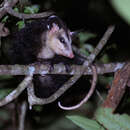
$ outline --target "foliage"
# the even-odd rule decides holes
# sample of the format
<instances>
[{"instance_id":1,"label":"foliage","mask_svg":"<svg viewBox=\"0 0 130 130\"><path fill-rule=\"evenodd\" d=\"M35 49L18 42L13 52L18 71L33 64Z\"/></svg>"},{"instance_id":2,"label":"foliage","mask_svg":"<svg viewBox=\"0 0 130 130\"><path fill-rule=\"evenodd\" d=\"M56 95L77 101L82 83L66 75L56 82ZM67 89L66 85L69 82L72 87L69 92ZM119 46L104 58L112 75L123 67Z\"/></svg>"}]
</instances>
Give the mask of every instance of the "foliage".
<instances>
[{"instance_id":1,"label":"foliage","mask_svg":"<svg viewBox=\"0 0 130 130\"><path fill-rule=\"evenodd\" d=\"M101 108L97 110L96 115L96 120L106 128L110 130L126 130L130 129L130 116L129 116L125 114L119 115L121 114L113 114L111 109L105 108Z\"/></svg>"},{"instance_id":2,"label":"foliage","mask_svg":"<svg viewBox=\"0 0 130 130\"><path fill-rule=\"evenodd\" d=\"M24 11L23 12L27 14L31 14L38 13L40 6L36 5L31 5L33 6L26 6L24 7ZM18 27L18 29L21 29L25 27L25 23L24 20L21 20L16 23L16 24ZM19 9L18 8L14 8L15 11L18 12L19 12Z\"/></svg>"},{"instance_id":3,"label":"foliage","mask_svg":"<svg viewBox=\"0 0 130 130\"><path fill-rule=\"evenodd\" d=\"M95 49L94 48L91 44L85 42L89 41L88 40L96 37L96 35L92 33L86 32L81 32L81 34L80 32L78 36L79 38L80 48L80 52L86 55L87 57L90 53L91 52Z\"/></svg>"},{"instance_id":4,"label":"foliage","mask_svg":"<svg viewBox=\"0 0 130 130\"><path fill-rule=\"evenodd\" d=\"M113 114L111 109L105 108L98 108L95 114L95 118L96 120L89 119L84 117L75 115L71 116L67 116L67 118L71 120L74 123L80 127L86 130L106 130L104 129L113 130L126 130L130 129L130 116L129 116L125 114L121 115L117 114Z\"/></svg>"},{"instance_id":5,"label":"foliage","mask_svg":"<svg viewBox=\"0 0 130 130\"><path fill-rule=\"evenodd\" d=\"M24 13L31 14L38 13L40 7L37 5L34 5L30 6L26 6L24 9Z\"/></svg>"},{"instance_id":6,"label":"foliage","mask_svg":"<svg viewBox=\"0 0 130 130\"><path fill-rule=\"evenodd\" d=\"M18 27L18 29L21 29L25 27L25 23L22 19L22 21L18 21L16 24Z\"/></svg>"},{"instance_id":7,"label":"foliage","mask_svg":"<svg viewBox=\"0 0 130 130\"><path fill-rule=\"evenodd\" d=\"M116 11L122 16L120 17L123 17L126 21L127 22L130 24L130 0L111 0L111 2Z\"/></svg>"},{"instance_id":8,"label":"foliage","mask_svg":"<svg viewBox=\"0 0 130 130\"><path fill-rule=\"evenodd\" d=\"M99 37L102 36L107 26L113 24L118 23L119 27L115 27L117 31L122 32L121 34L116 32L113 33L117 35L117 38L114 34L114 38L110 39L110 40L107 46L101 54L96 60L97 63L104 63L113 62L112 58L116 56L116 60L114 62L122 60L122 45L120 50L117 49L123 44L125 50L130 48L126 45L129 44L129 33L127 33L125 29L121 30L120 26L120 22L115 13L112 9L108 7L109 3L106 4L106 1L102 0L98 1L93 0L85 1L89 3L84 5L84 2L74 1L73 0L67 1L49 0L41 1L29 0L32 1L28 4L23 6L22 9L17 5L13 8L16 12L30 14L38 13L42 8L42 11L46 9L55 11L57 15L64 19L67 24L70 28L70 30L74 30L84 28L87 30L78 34L78 45L80 52L87 56L93 51L99 40ZM106 129L111 130L118 130L120 129L125 130L130 129L130 119L129 115L125 114L119 115L121 114L113 114L111 110L106 108L100 108L96 105L101 102L95 92L92 98L86 105L83 110L83 106L77 110L72 112L67 112L59 110L57 113L57 104L52 107L50 103L49 106L34 106L32 111L27 111L27 117L30 122L27 124L31 125L35 125L37 126L29 130L37 129L38 130L44 129L49 130L62 130L60 129L69 130L79 130L79 128L87 130L102 130ZM111 0L111 4L121 17L130 25L130 0ZM12 111L12 106L10 104L0 110L0 129L5 130L6 123L9 126L13 126L7 122L13 122L8 119L13 117L10 114L10 110ZM26 22L30 22L27 20L20 20L7 14L2 18L1 22L6 24L6 26L10 25L13 27L8 29L16 28L11 24L14 23L20 29L24 27ZM99 81L97 86L101 95L106 95L107 91L106 86L112 82L113 78L111 75L104 75L99 77ZM6 96L13 89L9 88L3 87L2 79L3 80L7 79L11 77L0 76L0 99ZM81 96L79 91L78 93L77 100ZM71 102L73 98L72 94L71 99L65 98ZM110 51L113 49L115 55ZM68 114L67 119L63 117ZM116 49L120 54L115 53ZM122 112L127 112L124 108ZM88 107L89 102L91 105L91 107ZM127 26L127 31L129 30L129 26ZM96 110L95 117L93 114ZM9 110L6 112L5 108ZM126 50L125 52L124 50L123 55L125 54ZM73 123L69 122L70 119ZM82 114L84 116L78 116ZM88 31L90 29L91 33ZM130 103L128 101L127 105ZM118 20L115 22L114 20ZM47 109L51 109L50 111Z\"/></svg>"},{"instance_id":9,"label":"foliage","mask_svg":"<svg viewBox=\"0 0 130 130\"><path fill-rule=\"evenodd\" d=\"M69 119L74 123L80 127L86 130L106 130L94 120L91 120L87 118L81 116L77 116L75 115L73 116L67 116L68 120Z\"/></svg>"}]
</instances>

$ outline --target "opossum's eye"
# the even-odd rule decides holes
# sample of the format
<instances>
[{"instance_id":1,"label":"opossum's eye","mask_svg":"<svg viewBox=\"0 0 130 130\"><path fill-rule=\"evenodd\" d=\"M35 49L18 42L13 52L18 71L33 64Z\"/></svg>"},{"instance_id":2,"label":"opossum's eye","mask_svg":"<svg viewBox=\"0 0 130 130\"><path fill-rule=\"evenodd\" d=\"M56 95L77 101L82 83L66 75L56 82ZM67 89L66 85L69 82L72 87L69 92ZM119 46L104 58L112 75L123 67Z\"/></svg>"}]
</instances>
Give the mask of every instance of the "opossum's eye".
<instances>
[{"instance_id":1,"label":"opossum's eye","mask_svg":"<svg viewBox=\"0 0 130 130\"><path fill-rule=\"evenodd\" d=\"M62 37L58 37L58 39L59 39L61 43L65 44L66 43L64 38Z\"/></svg>"}]
</instances>

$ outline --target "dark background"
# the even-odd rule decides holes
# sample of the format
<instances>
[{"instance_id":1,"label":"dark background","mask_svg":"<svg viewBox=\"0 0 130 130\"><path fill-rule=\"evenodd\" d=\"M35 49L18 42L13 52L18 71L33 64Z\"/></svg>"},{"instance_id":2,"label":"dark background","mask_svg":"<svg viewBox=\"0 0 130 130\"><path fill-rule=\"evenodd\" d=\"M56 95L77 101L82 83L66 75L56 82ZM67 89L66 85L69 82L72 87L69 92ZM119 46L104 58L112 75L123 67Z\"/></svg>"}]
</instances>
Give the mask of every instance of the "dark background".
<instances>
[{"instance_id":1,"label":"dark background","mask_svg":"<svg viewBox=\"0 0 130 130\"><path fill-rule=\"evenodd\" d=\"M95 46L96 46L98 42L103 35L109 25L114 25L116 26L115 30L112 35L107 44L107 45L97 58L95 62L101 63L100 58L106 53L109 58L109 62L130 61L130 30L129 26L120 16L114 9L109 1L111 0L53 0L32 0L25 2L22 6L23 8L26 4L29 5L36 4L40 5L40 12L53 10L63 20L72 31L83 29L85 32L89 32L95 34L96 34L96 38L90 39L86 42ZM73 124L64 117L67 115L72 114L83 115L92 118L95 111L101 102L99 98L95 93L88 103L79 109L74 111L68 112L62 110L57 107L57 101L51 104L43 106L35 106L32 111L28 110L27 112L26 119L26 129L29 130L37 129L39 130L43 129L48 130L62 130L60 129L67 130L79 130L80 128ZM87 84L87 86L90 86L89 79L91 79L91 76L83 77L70 89L59 99L65 105L73 105L82 99L88 90L84 84ZM8 106L4 108L5 113L9 112L6 120L1 119L2 125L0 123L0 128L4 130L10 129L12 126L12 111L14 112L16 108ZM97 90L99 90L102 96L105 97L109 89L105 86L109 83L105 84L98 82L97 86ZM15 25L18 19L12 17L7 24L9 26ZM113 74L108 74L103 76L107 78L113 76ZM122 107L121 111L122 109L126 112L128 111L127 107ZM128 94L123 99L130 95ZM0 110L3 112L2 107ZM21 95L21 96L23 99L23 95Z\"/></svg>"}]
</instances>

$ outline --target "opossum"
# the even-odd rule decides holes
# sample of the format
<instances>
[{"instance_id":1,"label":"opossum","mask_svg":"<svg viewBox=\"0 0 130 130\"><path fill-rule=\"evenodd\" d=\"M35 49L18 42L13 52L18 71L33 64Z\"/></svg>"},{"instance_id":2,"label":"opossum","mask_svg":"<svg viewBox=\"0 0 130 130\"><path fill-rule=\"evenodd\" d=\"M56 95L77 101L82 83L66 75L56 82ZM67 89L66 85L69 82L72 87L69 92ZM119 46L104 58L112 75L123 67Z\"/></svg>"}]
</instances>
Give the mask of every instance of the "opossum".
<instances>
[{"instance_id":1,"label":"opossum","mask_svg":"<svg viewBox=\"0 0 130 130\"><path fill-rule=\"evenodd\" d=\"M14 34L13 35L10 41L11 41L10 46L8 53L8 59L10 64L20 64L25 65L34 63L38 62L45 63L43 62L48 62L52 64L62 62L66 64L71 61L74 61L74 54L72 50L72 38L73 32L70 31L65 24L58 16L53 15L46 18L37 20L27 24L24 28ZM43 76L39 75L35 75L33 79L36 95L39 97L45 98L50 96L52 94L59 88L60 88L62 84L70 78L70 76L60 75L47 75ZM79 61L77 61L78 63L79 65ZM62 58L65 57L67 58Z\"/></svg>"}]
</instances>

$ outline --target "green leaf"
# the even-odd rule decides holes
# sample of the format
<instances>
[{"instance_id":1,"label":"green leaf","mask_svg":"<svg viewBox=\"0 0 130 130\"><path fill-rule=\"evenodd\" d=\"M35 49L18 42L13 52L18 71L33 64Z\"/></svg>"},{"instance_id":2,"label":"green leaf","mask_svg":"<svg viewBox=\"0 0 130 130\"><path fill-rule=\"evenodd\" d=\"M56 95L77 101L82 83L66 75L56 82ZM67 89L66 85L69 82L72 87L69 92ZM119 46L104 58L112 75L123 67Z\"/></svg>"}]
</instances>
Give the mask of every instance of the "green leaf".
<instances>
[{"instance_id":1,"label":"green leaf","mask_svg":"<svg viewBox=\"0 0 130 130\"><path fill-rule=\"evenodd\" d=\"M74 123L80 127L86 130L103 130L105 129L94 120L91 120L87 118L81 116L77 116L75 115L73 116L67 116L68 120L69 119Z\"/></svg>"},{"instance_id":2,"label":"green leaf","mask_svg":"<svg viewBox=\"0 0 130 130\"><path fill-rule=\"evenodd\" d=\"M78 34L80 42L83 43L88 40L92 38L95 38L97 36L95 34L86 32L82 32Z\"/></svg>"},{"instance_id":3,"label":"green leaf","mask_svg":"<svg viewBox=\"0 0 130 130\"><path fill-rule=\"evenodd\" d=\"M4 23L6 23L9 17L8 15L4 17L1 22Z\"/></svg>"},{"instance_id":4,"label":"green leaf","mask_svg":"<svg viewBox=\"0 0 130 130\"><path fill-rule=\"evenodd\" d=\"M24 21L19 21L15 24L17 25L19 29L21 29L25 27L25 25Z\"/></svg>"},{"instance_id":5,"label":"green leaf","mask_svg":"<svg viewBox=\"0 0 130 130\"><path fill-rule=\"evenodd\" d=\"M130 130L130 116L129 116L125 114L120 115L118 114L113 114L111 109L109 108L101 108L97 110L96 115L96 120L106 128L109 130Z\"/></svg>"},{"instance_id":6,"label":"green leaf","mask_svg":"<svg viewBox=\"0 0 130 130\"><path fill-rule=\"evenodd\" d=\"M116 10L121 16L122 17L130 24L130 0L111 0L111 2L113 6Z\"/></svg>"},{"instance_id":7,"label":"green leaf","mask_svg":"<svg viewBox=\"0 0 130 130\"><path fill-rule=\"evenodd\" d=\"M16 6L13 10L16 12L19 12L19 10Z\"/></svg>"},{"instance_id":8,"label":"green leaf","mask_svg":"<svg viewBox=\"0 0 130 130\"><path fill-rule=\"evenodd\" d=\"M84 48L80 48L80 52L85 55L88 56L89 56L89 52Z\"/></svg>"},{"instance_id":9,"label":"green leaf","mask_svg":"<svg viewBox=\"0 0 130 130\"><path fill-rule=\"evenodd\" d=\"M37 13L38 12L40 7L37 5L33 5L31 6L26 6L24 10L24 13L31 14Z\"/></svg>"}]
</instances>

